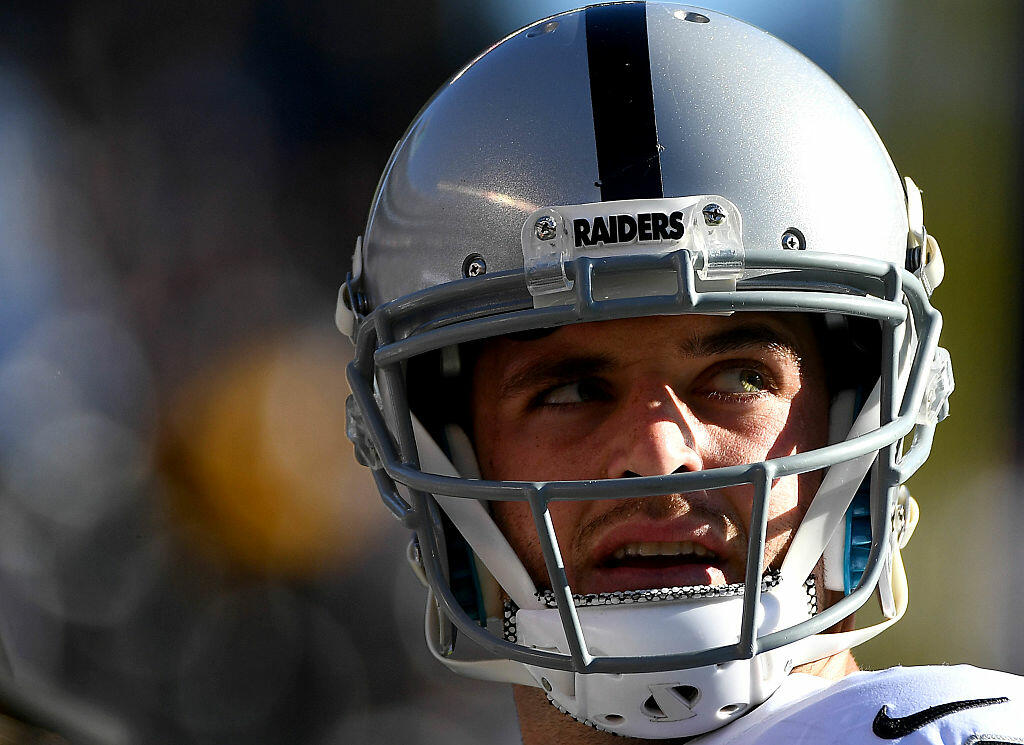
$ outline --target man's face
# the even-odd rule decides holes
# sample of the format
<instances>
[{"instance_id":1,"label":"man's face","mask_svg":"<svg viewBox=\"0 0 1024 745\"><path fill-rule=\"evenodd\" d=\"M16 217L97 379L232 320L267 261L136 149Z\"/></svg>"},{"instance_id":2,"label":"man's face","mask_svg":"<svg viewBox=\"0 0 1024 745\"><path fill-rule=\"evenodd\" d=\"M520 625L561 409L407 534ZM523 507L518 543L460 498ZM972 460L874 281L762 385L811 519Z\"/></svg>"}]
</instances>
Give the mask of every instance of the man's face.
<instances>
[{"instance_id":1,"label":"man's face","mask_svg":"<svg viewBox=\"0 0 1024 745\"><path fill-rule=\"evenodd\" d=\"M798 315L739 313L729 316L664 316L571 325L534 340L496 339L485 344L474 369L472 403L475 444L483 478L541 481L599 479L657 475L750 463L812 449L826 445L828 401L823 364L808 320ZM743 581L754 487L745 485L716 490L625 500L551 502L550 510L570 584L575 593L732 583ZM819 483L819 473L777 479L771 491L765 565L777 567ZM494 517L539 587L550 586L529 505L523 503L495 502Z\"/></svg>"}]
</instances>

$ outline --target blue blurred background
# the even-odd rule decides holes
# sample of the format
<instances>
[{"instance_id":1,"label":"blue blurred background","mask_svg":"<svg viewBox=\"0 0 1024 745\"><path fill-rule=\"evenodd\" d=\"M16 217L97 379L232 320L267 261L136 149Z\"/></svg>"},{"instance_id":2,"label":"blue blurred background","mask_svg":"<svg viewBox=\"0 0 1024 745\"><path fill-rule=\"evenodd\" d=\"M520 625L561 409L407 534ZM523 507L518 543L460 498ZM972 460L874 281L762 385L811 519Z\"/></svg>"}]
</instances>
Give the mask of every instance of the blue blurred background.
<instances>
[{"instance_id":1,"label":"blue blurred background","mask_svg":"<svg viewBox=\"0 0 1024 745\"><path fill-rule=\"evenodd\" d=\"M405 535L380 504L344 437L344 368L351 350L332 326L333 306L377 179L396 140L430 93L478 50L537 17L574 7L566 2L450 0L366 3L266 0L145 4L80 0L54 4L7 2L0 9L0 637L17 676L119 713L146 743L517 743L508 689L460 680L429 660L420 637L423 592L404 564ZM943 245L948 277L933 299L946 315L945 343L952 352L959 384L929 464L911 485L924 515L908 554L912 601L907 619L857 655L865 666L964 661L1024 673L1019 572L1024 566L1024 509L1019 498L1020 345L1021 35L1024 7L1013 0L956 3L946 0L721 1L708 5L762 26L808 54L838 80L871 117L899 169L924 188L926 225ZM779 102L800 116L801 101Z\"/></svg>"}]
</instances>

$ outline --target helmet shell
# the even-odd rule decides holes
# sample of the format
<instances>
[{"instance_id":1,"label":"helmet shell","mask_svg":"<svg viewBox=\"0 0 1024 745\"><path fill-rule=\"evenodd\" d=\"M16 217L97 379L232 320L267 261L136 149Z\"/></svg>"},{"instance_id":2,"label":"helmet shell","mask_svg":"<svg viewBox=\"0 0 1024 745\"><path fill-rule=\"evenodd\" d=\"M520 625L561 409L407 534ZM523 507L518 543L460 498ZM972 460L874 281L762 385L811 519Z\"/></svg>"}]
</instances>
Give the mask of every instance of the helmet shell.
<instances>
[{"instance_id":1,"label":"helmet shell","mask_svg":"<svg viewBox=\"0 0 1024 745\"><path fill-rule=\"evenodd\" d=\"M903 264L908 231L904 191L895 168L869 121L834 81L806 57L768 33L726 15L667 3L622 3L601 8L614 23L616 13L643 13L651 90L595 76L588 44L587 8L557 15L517 31L482 54L445 84L426 105L396 147L374 198L363 242L364 289L372 307L414 291L462 278L464 262L472 253L483 257L487 272L524 268L520 236L526 216L541 207L602 201L600 153L596 139L593 91L602 100L645 98L652 104L663 197L720 194L736 204L743 218L745 248L782 248L782 234L795 227L808 250L873 257Z\"/></svg>"}]
</instances>

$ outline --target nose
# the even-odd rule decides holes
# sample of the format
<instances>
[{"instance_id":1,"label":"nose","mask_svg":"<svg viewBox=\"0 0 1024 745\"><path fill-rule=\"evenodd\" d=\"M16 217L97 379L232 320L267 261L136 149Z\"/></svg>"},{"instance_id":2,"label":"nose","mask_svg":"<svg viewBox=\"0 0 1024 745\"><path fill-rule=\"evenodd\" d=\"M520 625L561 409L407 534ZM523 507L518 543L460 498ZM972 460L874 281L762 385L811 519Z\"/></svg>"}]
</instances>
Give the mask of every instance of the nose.
<instances>
[{"instance_id":1,"label":"nose","mask_svg":"<svg viewBox=\"0 0 1024 745\"><path fill-rule=\"evenodd\" d=\"M613 444L607 463L607 478L663 475L678 472L702 470L703 464L694 433L697 421L687 406L676 395L671 386L661 381L654 382L638 380L620 407L619 415L614 418L611 440Z\"/></svg>"}]
</instances>

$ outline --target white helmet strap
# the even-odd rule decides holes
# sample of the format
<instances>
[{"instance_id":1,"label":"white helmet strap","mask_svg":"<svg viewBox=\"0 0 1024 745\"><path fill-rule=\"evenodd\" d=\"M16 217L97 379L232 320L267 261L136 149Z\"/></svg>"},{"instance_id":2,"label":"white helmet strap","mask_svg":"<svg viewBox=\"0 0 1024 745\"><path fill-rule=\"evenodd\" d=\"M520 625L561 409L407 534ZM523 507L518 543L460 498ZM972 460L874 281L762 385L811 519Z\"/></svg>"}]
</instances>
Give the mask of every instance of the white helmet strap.
<instances>
[{"instance_id":1,"label":"white helmet strap","mask_svg":"<svg viewBox=\"0 0 1024 745\"><path fill-rule=\"evenodd\" d=\"M519 607L526 608L543 607L536 595L536 587L520 560L483 505L478 500L441 495L434 495L439 504L493 577ZM445 454L415 416L412 417L413 430L419 455L421 470L438 475L458 477L459 473ZM468 445L468 440L462 445Z\"/></svg>"}]
</instances>

